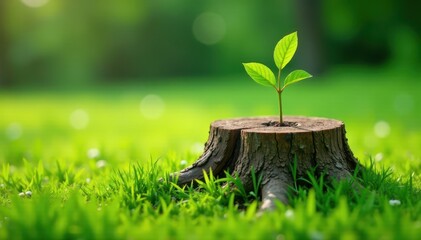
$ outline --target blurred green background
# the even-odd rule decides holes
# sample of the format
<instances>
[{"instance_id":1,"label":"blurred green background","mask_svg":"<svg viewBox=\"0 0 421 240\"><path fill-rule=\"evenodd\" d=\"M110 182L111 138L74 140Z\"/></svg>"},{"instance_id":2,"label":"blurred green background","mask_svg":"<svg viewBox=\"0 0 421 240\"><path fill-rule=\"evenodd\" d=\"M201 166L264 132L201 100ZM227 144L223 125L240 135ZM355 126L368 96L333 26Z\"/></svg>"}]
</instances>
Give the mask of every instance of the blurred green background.
<instances>
[{"instance_id":1,"label":"blurred green background","mask_svg":"<svg viewBox=\"0 0 421 240\"><path fill-rule=\"evenodd\" d=\"M251 0L247 1L233 0L229 1L215 0L156 0L152 1L138 0L93 0L89 1L79 0L66 1L50 0L1 0L0 5L0 87L5 88L20 86L70 86L77 87L94 84L162 79L171 80L175 77L198 76L236 76L244 73L240 62L256 61L272 64L272 51L279 38L298 29L299 35L299 46L296 58L292 64L304 68L317 77L341 65L362 65L370 67L396 68L400 71L409 71L421 65L421 32L420 1L379 0L367 1L303 0L265 1Z\"/></svg>"},{"instance_id":2,"label":"blurred green background","mask_svg":"<svg viewBox=\"0 0 421 240\"><path fill-rule=\"evenodd\" d=\"M371 1L343 1L323 0L274 1L168 0L140 1L130 0L112 1L0 0L0 130L0 162L8 162L20 165L22 160L52 162L58 159L84 164L86 160L85 152L92 148L101 149L109 163L125 165L130 161L153 159L176 152L177 156L170 158L192 160L200 154L207 137L210 122L223 118L270 115L278 114L277 98L274 89L258 86L245 73L241 63L252 61L262 62L273 68L273 49L280 37L298 30L299 48L287 70L302 68L313 74L314 78L289 89L284 94L284 114L327 117L343 120L347 126L349 141L355 155L366 162L372 157L406 171L420 171L421 104L419 67L421 67L421 32L420 1L375 0Z\"/></svg>"},{"instance_id":3,"label":"blurred green background","mask_svg":"<svg viewBox=\"0 0 421 240\"><path fill-rule=\"evenodd\" d=\"M390 169L397 184L384 184L388 169L378 184L374 181L367 187L380 190L350 205L340 202L337 208L332 205L331 218L295 212L294 224L273 219L294 234L300 234L303 228L312 233L308 238L317 239L333 236L363 238L383 236L409 236L420 229L419 204L409 196L405 199L399 197L410 193L405 182L409 179L416 189L421 189L421 13L421 0L283 0L17 0L0 0L0 197L0 214L13 213L10 218L0 217L0 236L12 236L15 240L22 236L63 236L70 238L79 232L93 234L98 230L102 234L82 236L89 239L111 231L132 237L133 229L143 238L164 236L176 234L194 234L203 231L211 231L210 238L223 238L227 229L246 234L249 226L255 227L255 220L245 222L241 208L236 216L229 213L220 216L201 214L211 208L195 206L215 205L216 212L225 211L224 202L201 191L190 200L198 205L178 201L167 205L161 202L156 212L136 216L136 210L121 206L117 214L106 209L112 198L118 205L124 201L121 194L109 194L114 176L138 163L158 162L164 173L178 171L193 163L203 151L211 122L220 119L250 116L278 115L278 104L275 90L257 85L246 74L241 63L254 61L263 63L274 69L273 52L275 45L282 36L298 30L298 51L285 70L303 69L313 74L313 78L290 88L283 93L284 115L316 116L343 120L346 126L348 142L354 154L363 165ZM93 200L90 205L70 199L68 204L63 203L71 193L84 191L81 186L96 194L100 209ZM142 209L148 209L153 203L136 192L136 199L142 198ZM19 198L18 194L27 190L33 191L33 200ZM402 206L380 207L395 199L402 200ZM270 229L279 228L263 220L258 227ZM261 238L282 238L289 235L261 235ZM320 235L326 231L339 232L334 235ZM191 225L200 227L190 233ZM314 222L328 223L328 228ZM301 239L306 235L291 235ZM300 212L309 212L309 206Z\"/></svg>"}]
</instances>

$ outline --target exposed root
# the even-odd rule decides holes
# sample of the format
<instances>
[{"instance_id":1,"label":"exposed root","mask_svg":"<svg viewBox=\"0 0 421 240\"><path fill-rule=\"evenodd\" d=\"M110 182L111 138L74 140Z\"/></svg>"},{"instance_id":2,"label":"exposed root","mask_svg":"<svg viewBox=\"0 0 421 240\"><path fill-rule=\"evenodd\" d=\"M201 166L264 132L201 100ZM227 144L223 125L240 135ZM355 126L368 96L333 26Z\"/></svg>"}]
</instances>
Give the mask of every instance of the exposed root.
<instances>
[{"instance_id":1,"label":"exposed root","mask_svg":"<svg viewBox=\"0 0 421 240\"><path fill-rule=\"evenodd\" d=\"M260 208L260 211L267 211L274 210L276 207L276 201L280 201L282 203L286 205L288 205L288 197L287 193L288 191L288 187L292 185L292 182L290 182L289 177L283 176L278 177L280 178L270 178L267 183L262 186L262 204Z\"/></svg>"},{"instance_id":2,"label":"exposed root","mask_svg":"<svg viewBox=\"0 0 421 240\"><path fill-rule=\"evenodd\" d=\"M180 172L173 173L169 176L174 179L178 178L177 179L177 184L181 186L188 184L192 182L196 179L202 179L203 177L203 171L210 172L210 170L214 171L211 166L212 166L214 161L213 160L209 158L212 153L210 151L206 151L193 165L180 171ZM199 164L202 163L204 164Z\"/></svg>"},{"instance_id":3,"label":"exposed root","mask_svg":"<svg viewBox=\"0 0 421 240\"><path fill-rule=\"evenodd\" d=\"M185 185L190 183L197 179L203 179L203 171L208 173L211 171L216 176L220 176L228 166L233 164L237 157L238 151L236 148L238 144L237 142L240 137L240 129L223 129L212 125L211 127L209 139L205 146L205 151L195 163L189 167L171 175L172 178L178 178L178 185Z\"/></svg>"}]
</instances>

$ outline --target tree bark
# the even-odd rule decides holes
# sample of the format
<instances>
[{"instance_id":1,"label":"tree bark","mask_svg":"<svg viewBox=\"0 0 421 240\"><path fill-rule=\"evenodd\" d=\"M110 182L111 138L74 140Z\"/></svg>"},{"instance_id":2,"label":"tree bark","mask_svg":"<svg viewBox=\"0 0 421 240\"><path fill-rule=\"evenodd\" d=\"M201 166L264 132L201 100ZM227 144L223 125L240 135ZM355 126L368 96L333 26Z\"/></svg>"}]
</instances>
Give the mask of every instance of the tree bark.
<instances>
[{"instance_id":1,"label":"tree bark","mask_svg":"<svg viewBox=\"0 0 421 240\"><path fill-rule=\"evenodd\" d=\"M10 59L9 55L11 46L10 41L6 27L8 21L7 14L6 1L0 1L0 87L9 87L14 84L12 80L13 78L13 72L12 67L13 67L10 63Z\"/></svg>"},{"instance_id":2,"label":"tree bark","mask_svg":"<svg viewBox=\"0 0 421 240\"><path fill-rule=\"evenodd\" d=\"M171 175L178 178L178 185L188 184L197 179L203 179L203 171L212 171L215 176L222 176L225 170L236 173L242 181L244 187L247 192L254 190L251 174L252 168L257 176L262 175L261 191L262 201L261 210L273 209L277 200L288 205L287 189L293 185L291 167L296 160L296 177L307 177L307 172L315 168L318 173L324 173L331 179L337 180L350 179L358 163L348 146L344 123L337 120L321 118L297 117L284 117L287 126L277 127L277 118L273 117L242 118L215 121L211 124L209 136L204 152L192 166Z\"/></svg>"}]
</instances>

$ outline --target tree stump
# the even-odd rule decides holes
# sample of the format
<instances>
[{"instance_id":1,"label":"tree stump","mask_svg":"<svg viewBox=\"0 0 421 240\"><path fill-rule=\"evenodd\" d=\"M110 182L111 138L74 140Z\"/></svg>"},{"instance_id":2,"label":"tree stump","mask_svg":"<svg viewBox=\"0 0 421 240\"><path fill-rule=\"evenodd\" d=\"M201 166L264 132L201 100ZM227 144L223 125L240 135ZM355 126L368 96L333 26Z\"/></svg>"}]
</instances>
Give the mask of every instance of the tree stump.
<instances>
[{"instance_id":1,"label":"tree stump","mask_svg":"<svg viewBox=\"0 0 421 240\"><path fill-rule=\"evenodd\" d=\"M177 176L179 185L189 184L196 179L203 179L203 171L212 171L215 176L223 176L225 169L238 174L247 192L252 191L253 187L251 176L251 171L253 167L257 176L262 175L261 190L262 201L261 210L274 209L276 200L280 200L283 204L288 204L287 191L289 186L293 186L293 179L291 171L291 166L296 158L296 171L297 177L307 177L307 172L315 168L317 172L326 174L329 178L337 180L350 179L358 163L348 145L344 123L333 119L302 117L291 117L284 117L286 125L281 127L276 126L278 119L274 117L241 118L215 121L211 124L209 136L203 153L196 162L189 167L171 175Z\"/></svg>"}]
</instances>

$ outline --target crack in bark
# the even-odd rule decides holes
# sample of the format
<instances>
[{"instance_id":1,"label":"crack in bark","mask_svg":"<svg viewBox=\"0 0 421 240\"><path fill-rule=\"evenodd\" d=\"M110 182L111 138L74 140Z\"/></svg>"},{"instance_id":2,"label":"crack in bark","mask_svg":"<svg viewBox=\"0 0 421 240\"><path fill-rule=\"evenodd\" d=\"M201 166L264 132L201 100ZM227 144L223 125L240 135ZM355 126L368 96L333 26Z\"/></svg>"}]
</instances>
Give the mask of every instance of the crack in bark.
<instances>
[{"instance_id":1,"label":"crack in bark","mask_svg":"<svg viewBox=\"0 0 421 240\"><path fill-rule=\"evenodd\" d=\"M312 140L313 154L312 152L311 166L313 167L317 167L317 149L315 139L315 132L313 131L311 131Z\"/></svg>"},{"instance_id":2,"label":"crack in bark","mask_svg":"<svg viewBox=\"0 0 421 240\"><path fill-rule=\"evenodd\" d=\"M276 150L278 159L281 160L280 154L279 143L277 137L277 135L275 134L273 134L276 144Z\"/></svg>"},{"instance_id":3,"label":"crack in bark","mask_svg":"<svg viewBox=\"0 0 421 240\"><path fill-rule=\"evenodd\" d=\"M288 155L291 155L288 157L290 160L291 156L294 157L294 156L293 152L292 154L293 140L293 134L291 133L288 134L289 140L288 138L289 142L289 146Z\"/></svg>"},{"instance_id":4,"label":"crack in bark","mask_svg":"<svg viewBox=\"0 0 421 240\"><path fill-rule=\"evenodd\" d=\"M225 164L224 169L225 167L228 171L233 170L239 156L241 148L241 131L237 131L239 132L235 132L235 139L234 150L229 158L229 159Z\"/></svg>"}]
</instances>

